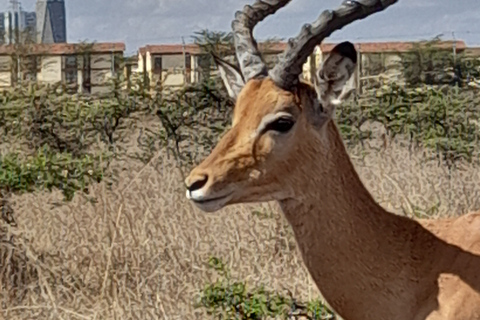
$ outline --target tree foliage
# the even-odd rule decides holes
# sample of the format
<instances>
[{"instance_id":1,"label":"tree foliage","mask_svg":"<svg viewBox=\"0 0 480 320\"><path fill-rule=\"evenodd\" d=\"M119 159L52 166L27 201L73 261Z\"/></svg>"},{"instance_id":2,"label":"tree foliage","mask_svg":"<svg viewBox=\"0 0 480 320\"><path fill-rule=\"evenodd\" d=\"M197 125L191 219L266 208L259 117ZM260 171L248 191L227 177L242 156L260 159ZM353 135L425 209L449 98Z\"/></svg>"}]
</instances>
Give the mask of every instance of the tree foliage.
<instances>
[{"instance_id":1,"label":"tree foliage","mask_svg":"<svg viewBox=\"0 0 480 320\"><path fill-rule=\"evenodd\" d=\"M468 56L462 51L455 48L453 43L451 48L447 48L439 49L442 39L438 36L431 40L423 42L415 43L413 47L409 52L402 54L402 59L401 63L405 79L408 86L413 87L421 85L444 85L446 84L463 86L465 82L469 82L473 78L478 78L480 75L480 61L475 57Z\"/></svg>"}]
</instances>

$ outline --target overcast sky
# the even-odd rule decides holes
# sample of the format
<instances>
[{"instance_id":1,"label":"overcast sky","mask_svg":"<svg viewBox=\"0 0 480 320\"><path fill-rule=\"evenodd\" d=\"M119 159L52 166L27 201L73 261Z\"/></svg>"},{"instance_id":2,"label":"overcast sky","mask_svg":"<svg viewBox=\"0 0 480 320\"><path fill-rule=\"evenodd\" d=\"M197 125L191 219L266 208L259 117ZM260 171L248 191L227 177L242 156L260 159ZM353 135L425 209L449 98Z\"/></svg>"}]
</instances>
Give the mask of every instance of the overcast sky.
<instances>
[{"instance_id":1,"label":"overcast sky","mask_svg":"<svg viewBox=\"0 0 480 320\"><path fill-rule=\"evenodd\" d=\"M235 11L240 9L247 3L253 3L254 0L66 0L67 20L67 42L75 42L83 40L94 41L124 41L127 46L127 53L135 53L140 45L163 43L180 43L182 35L186 42L190 42L193 32L205 28L218 31L229 31L231 20ZM400 0L395 4L382 12L356 22L333 34L327 41L349 40L354 42L369 41L408 40L428 39L443 32L445 40L455 38L465 40L468 45L480 45L480 0ZM255 30L255 35L260 39L273 36L286 39L296 35L304 23L314 21L323 10L336 8L343 0L293 0L290 4L262 22ZM34 11L36 0L22 0L23 7L28 11ZM0 0L0 9L5 9L9 0Z\"/></svg>"}]
</instances>

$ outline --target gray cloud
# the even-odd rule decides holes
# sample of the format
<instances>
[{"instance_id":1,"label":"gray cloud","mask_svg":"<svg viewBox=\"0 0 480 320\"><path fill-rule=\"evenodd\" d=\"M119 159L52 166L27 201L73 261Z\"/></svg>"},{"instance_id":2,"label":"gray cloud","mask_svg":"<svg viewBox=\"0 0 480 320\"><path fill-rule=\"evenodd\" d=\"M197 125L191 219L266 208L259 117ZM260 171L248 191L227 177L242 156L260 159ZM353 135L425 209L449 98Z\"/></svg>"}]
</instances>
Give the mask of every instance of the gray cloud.
<instances>
[{"instance_id":1,"label":"gray cloud","mask_svg":"<svg viewBox=\"0 0 480 320\"><path fill-rule=\"evenodd\" d=\"M67 34L69 43L81 40L98 41L124 41L127 45L127 53L134 53L139 46L147 44L166 43L180 43L182 35L188 43L194 31L205 28L212 30L230 30L230 25L234 12L254 0L78 0L67 0ZM427 39L443 32L445 39L451 39L454 31L456 39L463 39L470 45L480 45L480 0L399 0L399 2L385 11L372 16L364 20L356 22L335 33L327 40L336 41L346 40L363 41L412 40ZM293 0L288 6L280 10L275 16L269 17L255 29L255 35L261 39L274 36L284 38L295 36L303 24L315 20L323 9L336 8L342 0ZM22 0L23 6L28 10L34 10L35 0ZM0 9L4 9L7 4L1 4Z\"/></svg>"}]
</instances>

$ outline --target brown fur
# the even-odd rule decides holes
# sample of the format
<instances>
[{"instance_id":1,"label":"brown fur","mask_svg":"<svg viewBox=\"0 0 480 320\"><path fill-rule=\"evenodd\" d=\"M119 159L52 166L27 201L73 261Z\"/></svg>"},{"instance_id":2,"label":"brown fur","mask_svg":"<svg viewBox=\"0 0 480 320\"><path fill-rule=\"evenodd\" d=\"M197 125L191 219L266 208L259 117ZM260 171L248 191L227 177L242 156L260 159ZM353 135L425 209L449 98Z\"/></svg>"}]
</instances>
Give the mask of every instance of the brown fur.
<instances>
[{"instance_id":1,"label":"brown fur","mask_svg":"<svg viewBox=\"0 0 480 320\"><path fill-rule=\"evenodd\" d=\"M329 121L320 128L312 124L315 92L311 86L302 83L292 92L282 91L269 78L262 80L250 80L238 96L232 127L220 141L213 151L187 178L187 185L208 174L208 181L203 190L211 196L228 189L234 193L227 204L277 200L293 229L306 266L326 300L337 313L345 319L396 319L400 320L425 319L431 320L440 319L465 320L480 319L480 212L449 219L416 221L387 212L373 198L360 180L350 160L334 121ZM253 139L253 135L264 116L282 110L287 110L296 118L296 125L286 136L268 132Z\"/></svg>"}]
</instances>

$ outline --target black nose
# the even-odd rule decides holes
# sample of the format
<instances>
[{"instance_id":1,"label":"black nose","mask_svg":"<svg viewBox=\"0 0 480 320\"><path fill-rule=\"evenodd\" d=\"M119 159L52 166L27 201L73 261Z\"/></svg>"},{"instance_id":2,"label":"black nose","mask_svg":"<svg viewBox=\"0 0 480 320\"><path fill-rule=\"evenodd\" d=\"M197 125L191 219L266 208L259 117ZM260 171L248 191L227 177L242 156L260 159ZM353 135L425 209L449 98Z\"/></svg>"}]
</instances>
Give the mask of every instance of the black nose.
<instances>
[{"instance_id":1,"label":"black nose","mask_svg":"<svg viewBox=\"0 0 480 320\"><path fill-rule=\"evenodd\" d=\"M208 180L208 176L206 175L202 176L204 177L200 177L188 186L187 185L187 189L191 192L202 189L206 184Z\"/></svg>"}]
</instances>

